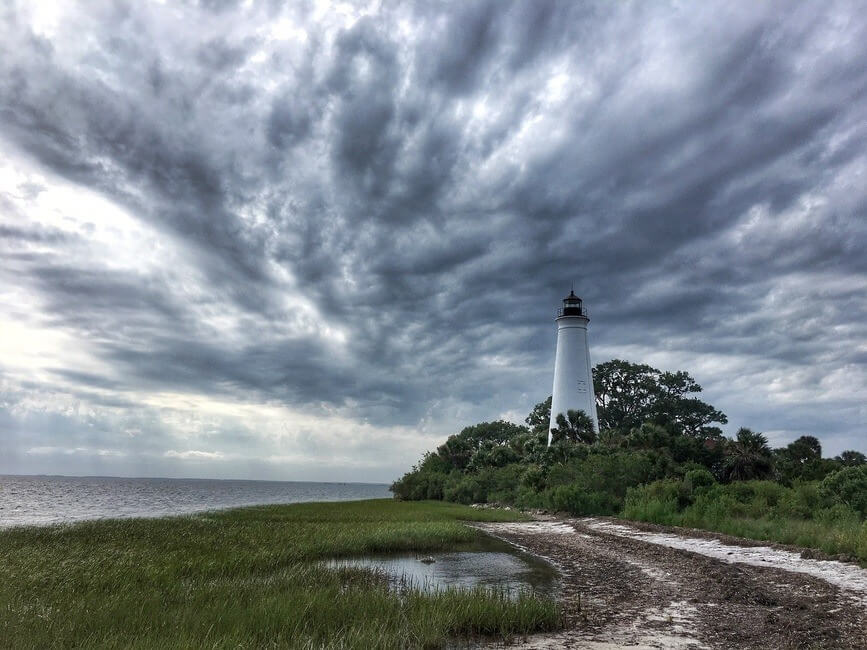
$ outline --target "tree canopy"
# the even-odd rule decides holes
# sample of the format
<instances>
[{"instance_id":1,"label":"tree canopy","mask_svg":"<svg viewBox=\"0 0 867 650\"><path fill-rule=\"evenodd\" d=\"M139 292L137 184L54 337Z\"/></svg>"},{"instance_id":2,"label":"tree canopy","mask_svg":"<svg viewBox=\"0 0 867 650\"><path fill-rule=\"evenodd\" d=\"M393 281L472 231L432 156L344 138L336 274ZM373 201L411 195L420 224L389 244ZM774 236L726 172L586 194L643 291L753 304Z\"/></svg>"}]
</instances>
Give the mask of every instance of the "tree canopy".
<instances>
[{"instance_id":1,"label":"tree canopy","mask_svg":"<svg viewBox=\"0 0 867 650\"><path fill-rule=\"evenodd\" d=\"M785 447L774 451L775 471L777 480L786 485L790 485L796 480L818 480L823 478L836 466L831 459L822 459L822 449L820 441L814 436L806 435L798 438Z\"/></svg>"},{"instance_id":2,"label":"tree canopy","mask_svg":"<svg viewBox=\"0 0 867 650\"><path fill-rule=\"evenodd\" d=\"M557 426L551 430L552 442L562 440L566 440L578 443L593 444L596 440L597 436L592 419L583 411L578 411L569 409L566 414L561 413L557 415L556 420Z\"/></svg>"},{"instance_id":3,"label":"tree canopy","mask_svg":"<svg viewBox=\"0 0 867 650\"><path fill-rule=\"evenodd\" d=\"M600 429L612 428L627 431L640 426L647 421L665 426L681 434L698 438L721 437L721 430L715 425L728 423L725 414L692 395L702 391L701 386L685 371L661 371L646 364L638 364L618 359L596 365L593 370L594 390Z\"/></svg>"},{"instance_id":4,"label":"tree canopy","mask_svg":"<svg viewBox=\"0 0 867 650\"><path fill-rule=\"evenodd\" d=\"M772 452L766 437L761 433L754 432L747 428L740 428L735 439L727 442L723 471L723 478L728 481L739 480L764 479L772 476Z\"/></svg>"},{"instance_id":5,"label":"tree canopy","mask_svg":"<svg viewBox=\"0 0 867 650\"><path fill-rule=\"evenodd\" d=\"M552 404L552 396L548 396L546 400L535 405L530 413L525 419L525 422L534 433L547 435L550 421L550 415Z\"/></svg>"},{"instance_id":6,"label":"tree canopy","mask_svg":"<svg viewBox=\"0 0 867 650\"><path fill-rule=\"evenodd\" d=\"M514 436L528 432L526 427L505 421L500 420L492 422L486 422L466 427L459 433L451 436L437 450L437 454L452 467L458 469L463 469L467 467L475 454L484 447L487 454L493 453L493 448L504 445Z\"/></svg>"}]
</instances>

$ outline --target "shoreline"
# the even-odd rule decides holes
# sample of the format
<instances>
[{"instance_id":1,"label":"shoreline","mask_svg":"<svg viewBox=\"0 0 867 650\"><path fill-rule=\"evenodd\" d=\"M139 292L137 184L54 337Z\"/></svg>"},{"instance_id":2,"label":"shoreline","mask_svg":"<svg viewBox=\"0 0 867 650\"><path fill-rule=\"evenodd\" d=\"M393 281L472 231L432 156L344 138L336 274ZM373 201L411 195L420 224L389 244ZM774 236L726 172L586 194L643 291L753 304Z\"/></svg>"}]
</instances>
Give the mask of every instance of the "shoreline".
<instances>
[{"instance_id":1,"label":"shoreline","mask_svg":"<svg viewBox=\"0 0 867 650\"><path fill-rule=\"evenodd\" d=\"M181 516L244 507L316 502L332 502L392 498L386 483L373 483L282 481L261 481L226 479L183 479L104 477L54 477L30 475L1 475L0 480L0 531L21 526L47 526L78 522L136 518L157 518L165 516Z\"/></svg>"},{"instance_id":2,"label":"shoreline","mask_svg":"<svg viewBox=\"0 0 867 650\"><path fill-rule=\"evenodd\" d=\"M20 474L0 473L0 479L5 477L18 478L79 479L106 479L154 481L195 481L273 483L308 484L343 485L386 486L391 484L387 483L361 481L312 481L281 479L226 478L176 476L178 477L160 476L137 476L103 475L99 474L89 475L43 474Z\"/></svg>"},{"instance_id":3,"label":"shoreline","mask_svg":"<svg viewBox=\"0 0 867 650\"><path fill-rule=\"evenodd\" d=\"M251 508L275 506L287 506L303 504L325 504L348 503L383 500L380 496L364 499L346 499L299 501L252 503L233 505L180 512L172 512L145 514L132 514L124 516L111 516L91 517L48 522L17 523L9 524L0 519L0 532L8 531L25 528L48 528L57 526L65 527L91 523L131 521L140 519L144 520L167 519L193 517L203 515L224 513Z\"/></svg>"},{"instance_id":4,"label":"shoreline","mask_svg":"<svg viewBox=\"0 0 867 650\"><path fill-rule=\"evenodd\" d=\"M549 560L561 569L562 582L561 602L567 627L560 633L530 636L512 647L525 649L582 648L594 649L687 648L740 648L760 650L797 647L867 648L867 571L854 564L842 564L834 560L817 560L757 542L701 531L702 535L690 536L678 530L656 525L652 534L625 520L597 517L576 518L536 515L534 523L481 523L477 528ZM822 569L832 569L830 564L843 566L850 580L847 586L830 574L820 578ZM801 564L801 572L773 565L774 554L790 553L786 560ZM752 557L748 565L738 553ZM708 549L733 556L710 554ZM760 555L768 556L763 566ZM503 647L495 642L487 647Z\"/></svg>"}]
</instances>

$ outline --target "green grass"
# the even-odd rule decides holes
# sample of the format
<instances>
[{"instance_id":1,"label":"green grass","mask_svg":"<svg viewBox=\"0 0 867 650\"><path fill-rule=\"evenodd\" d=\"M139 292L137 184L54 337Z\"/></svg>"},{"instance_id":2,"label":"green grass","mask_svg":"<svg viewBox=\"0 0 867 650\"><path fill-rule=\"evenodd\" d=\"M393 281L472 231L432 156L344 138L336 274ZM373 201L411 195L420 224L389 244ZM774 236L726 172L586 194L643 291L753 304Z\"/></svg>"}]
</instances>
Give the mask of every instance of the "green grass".
<instances>
[{"instance_id":1,"label":"green grass","mask_svg":"<svg viewBox=\"0 0 867 650\"><path fill-rule=\"evenodd\" d=\"M831 555L842 554L856 558L862 566L867 566L867 523L852 521L822 522L817 520L726 517L709 520L705 517L694 518L685 514L676 525L705 529L750 539L775 542L820 550Z\"/></svg>"},{"instance_id":2,"label":"green grass","mask_svg":"<svg viewBox=\"0 0 867 650\"><path fill-rule=\"evenodd\" d=\"M789 513L799 509L761 493L769 490L776 491L788 498L798 494L795 490L762 482L720 487L698 498L693 504L681 509L673 493L679 484L673 481L661 481L632 491L621 514L625 519L708 530L750 539L775 542L819 550L832 555L840 554L853 557L863 566L867 567L867 523L849 508L841 507L805 509L800 517ZM742 492L742 500L738 501L725 492Z\"/></svg>"},{"instance_id":3,"label":"green grass","mask_svg":"<svg viewBox=\"0 0 867 650\"><path fill-rule=\"evenodd\" d=\"M450 590L430 594L413 588L395 592L380 575L358 569L329 570L317 561L324 558L394 551L435 551L471 545L480 533L462 524L461 520L515 520L520 514L495 510L475 510L452 503L371 501L263 506L172 518L109 520L61 526L16 528L0 532L0 647L5 648L278 648L374 648L439 647L455 637L488 634L502 637L557 628L559 615L552 600L526 595L513 599L491 590Z\"/></svg>"}]
</instances>

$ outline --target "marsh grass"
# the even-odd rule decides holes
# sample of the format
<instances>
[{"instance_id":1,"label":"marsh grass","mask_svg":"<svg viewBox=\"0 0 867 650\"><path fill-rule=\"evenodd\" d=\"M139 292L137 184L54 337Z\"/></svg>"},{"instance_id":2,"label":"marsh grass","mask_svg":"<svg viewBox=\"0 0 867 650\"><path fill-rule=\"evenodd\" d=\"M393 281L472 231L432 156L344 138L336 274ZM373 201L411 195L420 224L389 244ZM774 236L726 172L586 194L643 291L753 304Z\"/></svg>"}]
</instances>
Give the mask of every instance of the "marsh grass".
<instances>
[{"instance_id":1,"label":"marsh grass","mask_svg":"<svg viewBox=\"0 0 867 650\"><path fill-rule=\"evenodd\" d=\"M806 548L816 549L832 555L844 555L856 559L861 566L867 567L867 523L849 520L808 520L772 518L748 518L731 516L714 518L685 516L678 525L715 531L740 537L763 541L771 541Z\"/></svg>"},{"instance_id":2,"label":"marsh grass","mask_svg":"<svg viewBox=\"0 0 867 650\"><path fill-rule=\"evenodd\" d=\"M0 531L0 648L198 648L382 648L437 647L452 639L482 634L503 637L556 628L559 614L553 601L530 594L513 596L491 589L425 591L411 586L397 593L379 573L357 569L328 570L319 560L367 553L424 552L473 547L480 533L462 524L462 520L514 520L520 514L493 510L476 511L453 503L372 501L255 507L169 518L108 520L49 527L26 527Z\"/></svg>"}]
</instances>

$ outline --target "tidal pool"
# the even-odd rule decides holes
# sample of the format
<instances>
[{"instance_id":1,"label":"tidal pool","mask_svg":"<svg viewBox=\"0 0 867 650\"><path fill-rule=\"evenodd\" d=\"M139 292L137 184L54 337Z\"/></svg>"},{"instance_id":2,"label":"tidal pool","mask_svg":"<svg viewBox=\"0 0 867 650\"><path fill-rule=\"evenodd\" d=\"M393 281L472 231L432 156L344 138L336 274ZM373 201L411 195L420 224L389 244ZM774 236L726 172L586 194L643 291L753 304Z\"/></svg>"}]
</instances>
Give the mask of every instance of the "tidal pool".
<instances>
[{"instance_id":1,"label":"tidal pool","mask_svg":"<svg viewBox=\"0 0 867 650\"><path fill-rule=\"evenodd\" d=\"M554 597L558 584L558 574L551 565L537 557L519 551L510 545L491 539L480 544L481 548L472 550L436 553L375 555L362 557L333 559L326 562L328 568L364 568L383 572L394 586L408 584L431 590L453 587L462 588L486 587L500 589L513 594L527 591Z\"/></svg>"}]
</instances>

